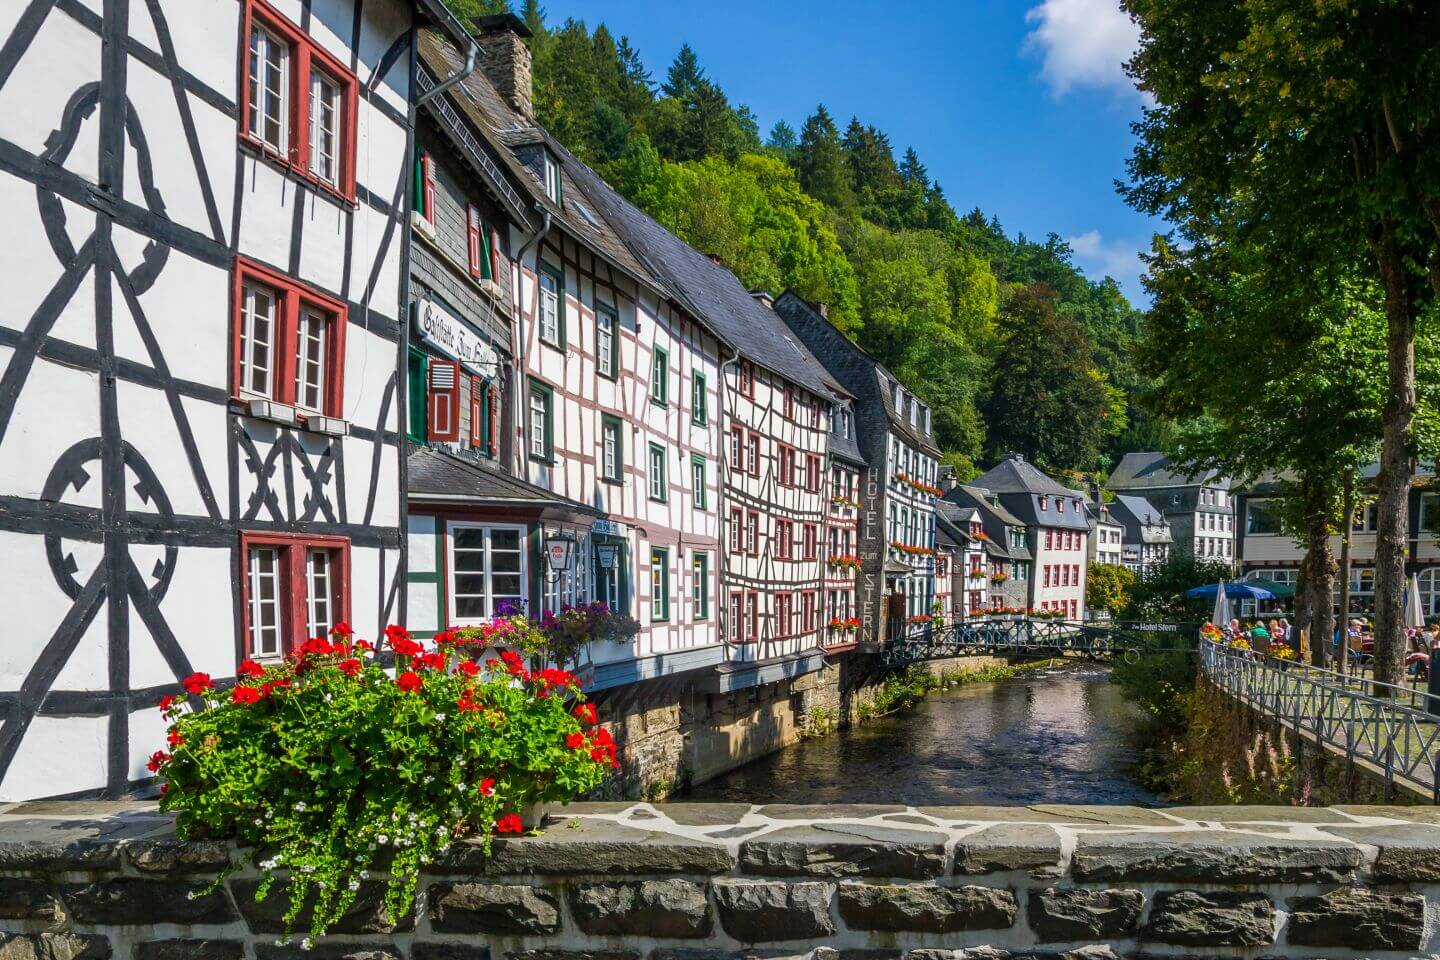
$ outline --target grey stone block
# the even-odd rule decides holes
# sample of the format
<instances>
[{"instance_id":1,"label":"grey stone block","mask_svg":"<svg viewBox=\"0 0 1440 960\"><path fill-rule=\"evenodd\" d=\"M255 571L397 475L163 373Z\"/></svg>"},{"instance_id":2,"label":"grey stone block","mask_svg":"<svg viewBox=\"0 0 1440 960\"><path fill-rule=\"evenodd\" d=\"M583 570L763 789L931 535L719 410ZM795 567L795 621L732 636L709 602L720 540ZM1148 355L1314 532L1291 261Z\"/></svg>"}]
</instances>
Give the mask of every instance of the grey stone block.
<instances>
[{"instance_id":1,"label":"grey stone block","mask_svg":"<svg viewBox=\"0 0 1440 960\"><path fill-rule=\"evenodd\" d=\"M127 843L125 849L131 864L139 871L147 873L181 874L218 872L228 866L231 860L231 849L227 843L216 841L182 841L172 838L153 840L138 840Z\"/></svg>"},{"instance_id":2,"label":"grey stone block","mask_svg":"<svg viewBox=\"0 0 1440 960\"><path fill-rule=\"evenodd\" d=\"M570 890L570 906L577 925L587 934L614 936L639 935L661 938L695 938L708 936L712 925L705 884L673 877L672 879L580 884Z\"/></svg>"},{"instance_id":3,"label":"grey stone block","mask_svg":"<svg viewBox=\"0 0 1440 960\"><path fill-rule=\"evenodd\" d=\"M169 939L148 941L136 943L132 951L132 960L244 960L244 944L236 940L202 939Z\"/></svg>"},{"instance_id":4,"label":"grey stone block","mask_svg":"<svg viewBox=\"0 0 1440 960\"><path fill-rule=\"evenodd\" d=\"M1440 826L1414 823L1396 825L1372 826L1326 827L1324 831L1358 843L1379 847L1379 852L1370 872L1371 879L1379 882L1426 883L1440 882Z\"/></svg>"},{"instance_id":5,"label":"grey stone block","mask_svg":"<svg viewBox=\"0 0 1440 960\"><path fill-rule=\"evenodd\" d=\"M13 812L4 819L0 837L0 870L20 871L38 869L77 869L94 870L119 868L121 859L122 841L162 832L170 826L169 818L143 813L88 820L64 820L16 818Z\"/></svg>"},{"instance_id":6,"label":"grey stone block","mask_svg":"<svg viewBox=\"0 0 1440 960\"><path fill-rule=\"evenodd\" d=\"M1081 834L1072 859L1073 876L1081 882L1146 881L1209 883L1220 877L1230 883L1345 882L1363 862L1359 849L1344 843L1223 831L1183 831L1170 833Z\"/></svg>"},{"instance_id":7,"label":"grey stone block","mask_svg":"<svg viewBox=\"0 0 1440 960\"><path fill-rule=\"evenodd\" d=\"M1289 900L1290 916L1287 932L1287 942L1295 945L1321 947L1341 947L1364 950L1415 950L1420 948L1424 936L1425 918L1425 898L1419 893L1384 893L1358 888L1344 888L1319 896L1294 897Z\"/></svg>"},{"instance_id":8,"label":"grey stone block","mask_svg":"<svg viewBox=\"0 0 1440 960\"><path fill-rule=\"evenodd\" d=\"M817 824L784 828L743 842L740 847L740 861L743 869L753 874L774 876L799 875L829 877L869 877L931 879L944 875L946 866L945 835L941 833L875 825L835 824Z\"/></svg>"},{"instance_id":9,"label":"grey stone block","mask_svg":"<svg viewBox=\"0 0 1440 960\"><path fill-rule=\"evenodd\" d=\"M464 883L433 884L429 889L429 912L433 929L445 933L481 933L518 936L552 934L560 929L559 900L550 890L518 884Z\"/></svg>"},{"instance_id":10,"label":"grey stone block","mask_svg":"<svg viewBox=\"0 0 1440 960\"><path fill-rule=\"evenodd\" d=\"M331 925L328 932L353 934L386 933L408 930L413 927L413 914L408 914L393 924L387 916L383 901L385 885L375 881L363 881L354 901L337 922ZM255 895L260 883L259 879L241 879L230 882L237 905L251 931L258 933L279 934L285 931L284 916L290 907L289 889L283 881L276 882L263 900L257 901ZM307 904L292 925L292 931L308 930L313 912Z\"/></svg>"},{"instance_id":11,"label":"grey stone block","mask_svg":"<svg viewBox=\"0 0 1440 960\"><path fill-rule=\"evenodd\" d=\"M1143 934L1144 938L1182 946L1254 946L1270 944L1274 942L1275 910L1269 898L1261 894L1235 891L1163 891L1157 893Z\"/></svg>"},{"instance_id":12,"label":"grey stone block","mask_svg":"<svg viewBox=\"0 0 1440 960\"><path fill-rule=\"evenodd\" d=\"M836 930L828 909L836 888L831 883L807 881L793 883L723 879L717 879L712 886L722 929L738 940L749 943L793 940L833 935Z\"/></svg>"},{"instance_id":13,"label":"grey stone block","mask_svg":"<svg viewBox=\"0 0 1440 960\"><path fill-rule=\"evenodd\" d=\"M50 924L58 923L63 919L60 904L50 884L46 880L30 877L2 877L0 881L0 918L6 919L39 921Z\"/></svg>"},{"instance_id":14,"label":"grey stone block","mask_svg":"<svg viewBox=\"0 0 1440 960\"><path fill-rule=\"evenodd\" d=\"M639 952L632 949L571 950L542 948L506 953L507 960L640 960Z\"/></svg>"},{"instance_id":15,"label":"grey stone block","mask_svg":"<svg viewBox=\"0 0 1440 960\"><path fill-rule=\"evenodd\" d=\"M104 936L55 933L25 934L0 933L0 960L109 960L112 952L110 941Z\"/></svg>"},{"instance_id":16,"label":"grey stone block","mask_svg":"<svg viewBox=\"0 0 1440 960\"><path fill-rule=\"evenodd\" d=\"M115 925L180 924L223 924L238 919L223 889L201 895L208 885L178 881L126 878L116 878L88 883L60 884L60 893L69 914L81 923Z\"/></svg>"},{"instance_id":17,"label":"grey stone block","mask_svg":"<svg viewBox=\"0 0 1440 960\"><path fill-rule=\"evenodd\" d=\"M905 813L907 808L902 805L872 804L767 804L754 811L759 815L778 820L824 820L842 817L849 819L861 819L891 814Z\"/></svg>"},{"instance_id":18,"label":"grey stone block","mask_svg":"<svg viewBox=\"0 0 1440 960\"><path fill-rule=\"evenodd\" d=\"M491 952L488 946L481 944L417 941L410 948L410 960L491 960Z\"/></svg>"},{"instance_id":19,"label":"grey stone block","mask_svg":"<svg viewBox=\"0 0 1440 960\"><path fill-rule=\"evenodd\" d=\"M1053 829L1043 825L1004 824L987 828L960 840L956 846L954 872L959 875L979 875L993 872L1027 870L1038 876L1054 877L1060 874L1060 839Z\"/></svg>"},{"instance_id":20,"label":"grey stone block","mask_svg":"<svg viewBox=\"0 0 1440 960\"><path fill-rule=\"evenodd\" d=\"M393 944L377 943L372 944L326 943L317 944L306 950L302 948L301 943L298 939L287 944L259 943L255 946L256 960L328 960L404 960L399 948Z\"/></svg>"},{"instance_id":21,"label":"grey stone block","mask_svg":"<svg viewBox=\"0 0 1440 960\"><path fill-rule=\"evenodd\" d=\"M1146 899L1139 890L1096 890L1078 889L1060 890L1052 889L1032 890L1028 893L1027 914L1030 927L1040 942L1058 942L1127 937L1135 932Z\"/></svg>"},{"instance_id":22,"label":"grey stone block","mask_svg":"<svg viewBox=\"0 0 1440 960\"><path fill-rule=\"evenodd\" d=\"M492 857L486 858L479 843L456 843L436 867L436 872L466 872L483 870L487 875L685 873L715 874L727 872L735 866L735 857L723 845L622 825L607 820L581 819L577 828L553 826L540 836L494 841Z\"/></svg>"},{"instance_id":23,"label":"grey stone block","mask_svg":"<svg viewBox=\"0 0 1440 960\"><path fill-rule=\"evenodd\" d=\"M897 932L947 933L967 930L1006 929L1013 925L1017 911L1017 900L1010 890L976 886L944 887L928 884L890 884L846 883L839 886L839 913L852 929Z\"/></svg>"}]
</instances>

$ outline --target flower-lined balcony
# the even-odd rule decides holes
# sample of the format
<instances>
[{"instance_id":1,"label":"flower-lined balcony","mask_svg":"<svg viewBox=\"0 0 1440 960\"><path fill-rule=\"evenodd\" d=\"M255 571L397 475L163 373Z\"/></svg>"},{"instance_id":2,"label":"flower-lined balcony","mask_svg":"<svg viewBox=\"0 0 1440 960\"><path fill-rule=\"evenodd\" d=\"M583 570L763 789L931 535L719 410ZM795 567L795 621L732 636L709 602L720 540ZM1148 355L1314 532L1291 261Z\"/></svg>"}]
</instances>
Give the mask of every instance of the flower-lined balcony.
<instances>
[{"instance_id":1,"label":"flower-lined balcony","mask_svg":"<svg viewBox=\"0 0 1440 960\"><path fill-rule=\"evenodd\" d=\"M911 477L902 471L896 471L893 478L897 483L905 485L917 491L938 498L944 493L940 488Z\"/></svg>"},{"instance_id":2,"label":"flower-lined balcony","mask_svg":"<svg viewBox=\"0 0 1440 960\"><path fill-rule=\"evenodd\" d=\"M831 570L848 570L854 572L858 572L861 566L861 561L858 556L851 554L845 554L829 557L827 563Z\"/></svg>"},{"instance_id":3,"label":"flower-lined balcony","mask_svg":"<svg viewBox=\"0 0 1440 960\"><path fill-rule=\"evenodd\" d=\"M893 540L889 542L891 550L910 558L915 559L934 556L936 552L933 547L911 545L898 540Z\"/></svg>"},{"instance_id":4,"label":"flower-lined balcony","mask_svg":"<svg viewBox=\"0 0 1440 960\"><path fill-rule=\"evenodd\" d=\"M861 506L858 500L842 495L833 495L830 499L830 504L833 512L842 512L846 510L851 510L858 511Z\"/></svg>"},{"instance_id":5,"label":"flower-lined balcony","mask_svg":"<svg viewBox=\"0 0 1440 960\"><path fill-rule=\"evenodd\" d=\"M828 633L843 635L854 634L861 628L861 619L854 617L845 618L833 617L828 622L826 628Z\"/></svg>"}]
</instances>

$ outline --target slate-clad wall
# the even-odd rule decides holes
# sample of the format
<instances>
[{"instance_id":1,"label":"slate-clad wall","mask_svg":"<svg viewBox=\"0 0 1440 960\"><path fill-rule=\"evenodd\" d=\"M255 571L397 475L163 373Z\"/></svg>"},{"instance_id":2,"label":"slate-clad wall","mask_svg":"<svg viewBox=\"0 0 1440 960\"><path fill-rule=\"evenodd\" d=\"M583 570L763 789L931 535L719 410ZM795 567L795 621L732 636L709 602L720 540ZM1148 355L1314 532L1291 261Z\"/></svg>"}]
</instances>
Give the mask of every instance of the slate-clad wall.
<instances>
[{"instance_id":1,"label":"slate-clad wall","mask_svg":"<svg viewBox=\"0 0 1440 960\"><path fill-rule=\"evenodd\" d=\"M414 913L393 923L380 912L378 882L369 879L336 933L303 954L298 943L278 944L285 903L278 891L257 904L255 874L243 866L211 894L206 884L238 854L223 843L178 843L165 818L139 805L23 803L0 818L0 958L72 960L268 960L288 956L382 960L660 960L799 954L953 960L1041 957L1103 959L1130 956L1407 957L1434 951L1440 836L1429 809L1386 807L1289 808L969 807L575 804L550 818L543 836L497 842L489 859L475 843L459 843L423 881Z\"/></svg>"}]
</instances>

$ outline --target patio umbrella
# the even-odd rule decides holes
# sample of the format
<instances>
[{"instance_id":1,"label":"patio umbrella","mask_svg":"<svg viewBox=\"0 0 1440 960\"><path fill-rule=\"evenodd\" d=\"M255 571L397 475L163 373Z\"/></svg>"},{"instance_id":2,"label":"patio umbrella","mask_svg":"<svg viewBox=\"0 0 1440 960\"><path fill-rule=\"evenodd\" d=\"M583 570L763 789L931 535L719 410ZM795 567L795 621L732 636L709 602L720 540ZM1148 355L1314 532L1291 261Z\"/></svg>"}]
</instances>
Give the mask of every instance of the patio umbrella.
<instances>
[{"instance_id":1,"label":"patio umbrella","mask_svg":"<svg viewBox=\"0 0 1440 960\"><path fill-rule=\"evenodd\" d=\"M1212 615L1211 623L1220 626L1227 624L1231 617L1229 600L1223 580L1217 585L1215 605Z\"/></svg>"},{"instance_id":2,"label":"patio umbrella","mask_svg":"<svg viewBox=\"0 0 1440 960\"><path fill-rule=\"evenodd\" d=\"M1242 580L1226 582L1215 585L1205 585L1187 590L1185 596L1193 598L1207 598L1218 595L1222 588L1228 600L1244 599L1253 600L1272 600L1277 596L1270 590L1256 584Z\"/></svg>"},{"instance_id":3,"label":"patio umbrella","mask_svg":"<svg viewBox=\"0 0 1440 960\"><path fill-rule=\"evenodd\" d=\"M1405 627L1418 629L1425 627L1425 617L1418 584L1418 576L1412 575L1405 602Z\"/></svg>"}]
</instances>

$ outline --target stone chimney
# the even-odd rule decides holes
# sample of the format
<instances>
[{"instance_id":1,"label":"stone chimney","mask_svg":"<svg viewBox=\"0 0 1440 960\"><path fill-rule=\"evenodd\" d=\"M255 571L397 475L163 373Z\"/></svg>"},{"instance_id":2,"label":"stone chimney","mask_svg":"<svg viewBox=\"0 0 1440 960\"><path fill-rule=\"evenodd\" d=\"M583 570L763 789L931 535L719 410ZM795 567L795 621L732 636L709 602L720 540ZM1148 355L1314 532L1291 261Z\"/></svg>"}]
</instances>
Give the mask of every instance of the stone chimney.
<instances>
[{"instance_id":1,"label":"stone chimney","mask_svg":"<svg viewBox=\"0 0 1440 960\"><path fill-rule=\"evenodd\" d=\"M763 290L750 291L750 295L759 302L767 306L773 307L774 302L774 298L770 292Z\"/></svg>"},{"instance_id":2,"label":"stone chimney","mask_svg":"<svg viewBox=\"0 0 1440 960\"><path fill-rule=\"evenodd\" d=\"M528 121L534 121L532 93L532 54L525 41L533 35L520 19L512 14L496 14L474 18L475 37L480 49L480 68L505 101Z\"/></svg>"},{"instance_id":3,"label":"stone chimney","mask_svg":"<svg viewBox=\"0 0 1440 960\"><path fill-rule=\"evenodd\" d=\"M959 487L954 468L948 465L941 465L937 471L937 479L939 487L945 495Z\"/></svg>"}]
</instances>

